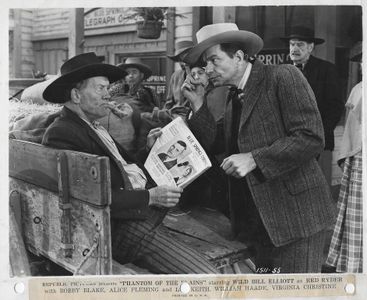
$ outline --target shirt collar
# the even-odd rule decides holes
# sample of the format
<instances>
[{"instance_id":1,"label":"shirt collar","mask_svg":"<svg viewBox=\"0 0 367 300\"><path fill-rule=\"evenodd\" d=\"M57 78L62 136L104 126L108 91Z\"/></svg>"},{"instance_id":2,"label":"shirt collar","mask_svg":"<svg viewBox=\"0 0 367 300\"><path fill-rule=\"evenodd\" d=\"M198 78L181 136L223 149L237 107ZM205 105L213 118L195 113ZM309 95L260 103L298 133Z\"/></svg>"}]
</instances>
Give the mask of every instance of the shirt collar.
<instances>
[{"instance_id":1,"label":"shirt collar","mask_svg":"<svg viewBox=\"0 0 367 300\"><path fill-rule=\"evenodd\" d=\"M248 62L243 76L238 86L238 88L243 90L247 82L250 75L250 73L252 69L252 64L249 62Z\"/></svg>"}]
</instances>

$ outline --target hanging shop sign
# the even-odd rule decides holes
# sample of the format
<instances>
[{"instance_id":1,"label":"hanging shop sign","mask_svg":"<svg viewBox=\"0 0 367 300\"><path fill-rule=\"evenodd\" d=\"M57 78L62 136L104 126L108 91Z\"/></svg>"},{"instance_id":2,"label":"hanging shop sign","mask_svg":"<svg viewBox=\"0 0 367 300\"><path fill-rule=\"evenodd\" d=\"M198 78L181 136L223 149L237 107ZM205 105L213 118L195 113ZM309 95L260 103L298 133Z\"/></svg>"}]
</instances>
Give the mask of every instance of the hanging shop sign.
<instances>
[{"instance_id":1,"label":"hanging shop sign","mask_svg":"<svg viewBox=\"0 0 367 300\"><path fill-rule=\"evenodd\" d=\"M289 49L264 49L255 57L262 62L267 65L276 65L280 64L291 63L291 61L289 55Z\"/></svg>"},{"instance_id":2,"label":"hanging shop sign","mask_svg":"<svg viewBox=\"0 0 367 300\"><path fill-rule=\"evenodd\" d=\"M84 25L85 29L105 28L106 27L118 26L128 24L133 24L136 22L133 20L126 20L125 16L128 14L129 8L100 8L98 9L86 14L84 18Z\"/></svg>"}]
</instances>

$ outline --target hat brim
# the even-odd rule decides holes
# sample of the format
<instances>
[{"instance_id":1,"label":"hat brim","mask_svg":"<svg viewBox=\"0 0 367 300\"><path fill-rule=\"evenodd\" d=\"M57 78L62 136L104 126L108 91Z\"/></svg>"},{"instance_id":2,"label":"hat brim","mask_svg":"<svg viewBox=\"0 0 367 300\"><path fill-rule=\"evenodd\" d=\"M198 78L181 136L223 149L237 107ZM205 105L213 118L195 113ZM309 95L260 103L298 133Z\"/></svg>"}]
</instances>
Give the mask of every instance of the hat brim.
<instances>
[{"instance_id":1,"label":"hat brim","mask_svg":"<svg viewBox=\"0 0 367 300\"><path fill-rule=\"evenodd\" d=\"M229 31L225 32L212 36L205 40L199 43L192 48L185 57L183 61L191 65L196 63L207 49L215 45L225 43L235 43L242 46L246 51L246 55L252 56L258 53L263 47L263 41L260 37L255 34L251 32L240 30L241 31L234 30L236 31Z\"/></svg>"},{"instance_id":2,"label":"hat brim","mask_svg":"<svg viewBox=\"0 0 367 300\"><path fill-rule=\"evenodd\" d=\"M302 41L311 42L312 42L317 45L325 42L325 40L320 38L315 38L299 35L290 35L292 36L282 37L279 39L283 41L284 42L289 42L289 40L294 39L298 39Z\"/></svg>"},{"instance_id":3,"label":"hat brim","mask_svg":"<svg viewBox=\"0 0 367 300\"><path fill-rule=\"evenodd\" d=\"M144 79L145 79L149 78L152 74L152 71L149 66L148 66L144 64L139 64L133 63L129 64L125 64L121 63L123 64L118 64L117 67L118 67L126 72L126 69L129 68L136 68L141 71L144 75Z\"/></svg>"},{"instance_id":4,"label":"hat brim","mask_svg":"<svg viewBox=\"0 0 367 300\"><path fill-rule=\"evenodd\" d=\"M64 103L70 99L66 96L66 92L70 90L74 84L85 79L93 77L102 76L107 77L110 83L114 82L122 78L126 75L126 72L115 66L110 65L106 64L99 63L97 64L91 64L75 70L59 77L46 87L43 93L43 97L46 101L54 103Z\"/></svg>"},{"instance_id":5,"label":"hat brim","mask_svg":"<svg viewBox=\"0 0 367 300\"><path fill-rule=\"evenodd\" d=\"M180 50L180 52L174 55L167 55L167 57L176 62L180 62L182 60L181 57L183 55L187 53L192 47L192 46L188 47L187 47Z\"/></svg>"}]
</instances>

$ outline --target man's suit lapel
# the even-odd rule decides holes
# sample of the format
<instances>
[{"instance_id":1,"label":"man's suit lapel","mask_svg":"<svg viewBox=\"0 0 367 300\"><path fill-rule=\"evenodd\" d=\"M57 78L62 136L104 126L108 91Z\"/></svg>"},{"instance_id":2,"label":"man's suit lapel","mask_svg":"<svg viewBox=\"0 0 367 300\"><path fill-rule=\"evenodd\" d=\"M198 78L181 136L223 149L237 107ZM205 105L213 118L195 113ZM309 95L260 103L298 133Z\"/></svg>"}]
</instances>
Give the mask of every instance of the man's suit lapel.
<instances>
[{"instance_id":1,"label":"man's suit lapel","mask_svg":"<svg viewBox=\"0 0 367 300\"><path fill-rule=\"evenodd\" d=\"M123 178L124 182L124 187L129 190L132 189L132 185L124 168L123 167L122 163L118 160L115 157L106 145L102 142L100 138L95 131L90 128L89 128L88 132L91 138L108 154L109 158L113 160L115 162L119 169ZM124 154L122 153L121 153L122 155Z\"/></svg>"},{"instance_id":2,"label":"man's suit lapel","mask_svg":"<svg viewBox=\"0 0 367 300\"><path fill-rule=\"evenodd\" d=\"M253 64L251 72L243 91L242 101L241 99L242 105L242 109L239 130L242 128L250 115L255 105L259 98L261 93L259 89L259 86L264 79L264 66L260 61L255 61L254 66Z\"/></svg>"}]
</instances>

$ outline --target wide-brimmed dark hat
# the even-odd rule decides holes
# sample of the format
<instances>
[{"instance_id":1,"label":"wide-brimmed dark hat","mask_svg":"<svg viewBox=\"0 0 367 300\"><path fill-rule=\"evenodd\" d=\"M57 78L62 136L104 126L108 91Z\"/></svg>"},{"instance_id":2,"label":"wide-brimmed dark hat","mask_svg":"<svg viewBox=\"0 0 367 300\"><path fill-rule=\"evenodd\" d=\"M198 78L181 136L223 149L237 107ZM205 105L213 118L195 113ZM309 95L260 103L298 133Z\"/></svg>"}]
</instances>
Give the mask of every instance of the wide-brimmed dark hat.
<instances>
[{"instance_id":1,"label":"wide-brimmed dark hat","mask_svg":"<svg viewBox=\"0 0 367 300\"><path fill-rule=\"evenodd\" d=\"M152 74L152 72L151 68L147 65L142 63L140 58L127 58L125 62L117 65L117 66L126 72L126 69L129 68L136 68L142 72L143 74L144 72L144 79L145 79L149 78Z\"/></svg>"},{"instance_id":2,"label":"wide-brimmed dark hat","mask_svg":"<svg viewBox=\"0 0 367 300\"><path fill-rule=\"evenodd\" d=\"M194 45L194 44L192 41L188 40L183 40L185 41L180 41L175 44L175 51L174 55L168 55L166 56L176 62L178 62L182 61L182 56L190 50Z\"/></svg>"},{"instance_id":3,"label":"wide-brimmed dark hat","mask_svg":"<svg viewBox=\"0 0 367 300\"><path fill-rule=\"evenodd\" d=\"M60 71L61 75L47 86L43 93L43 98L49 102L56 103L63 103L70 100L67 94L75 84L85 79L98 76L104 76L108 78L111 83L123 78L126 74L123 70L112 65L101 63L100 60L94 52L80 54L69 59L61 66Z\"/></svg>"},{"instance_id":4,"label":"wide-brimmed dark hat","mask_svg":"<svg viewBox=\"0 0 367 300\"><path fill-rule=\"evenodd\" d=\"M360 41L358 42L357 42L351 50L350 59L350 61L357 62L361 62L362 60L362 42Z\"/></svg>"},{"instance_id":5,"label":"wide-brimmed dark hat","mask_svg":"<svg viewBox=\"0 0 367 300\"><path fill-rule=\"evenodd\" d=\"M314 37L314 31L313 29L302 26L294 26L291 30L290 34L288 36L279 38L283 41L288 42L292 39L296 39L307 42L311 42L315 44L320 44L324 43L324 39Z\"/></svg>"},{"instance_id":6,"label":"wide-brimmed dark hat","mask_svg":"<svg viewBox=\"0 0 367 300\"><path fill-rule=\"evenodd\" d=\"M258 53L262 49L263 45L263 40L259 36L254 33L247 31L239 30L235 23L217 23L202 27L196 34L198 44L193 47L184 58L184 62L190 65L194 64L201 56L207 49L215 45L225 43L234 43L241 46L242 48L248 56L252 56Z\"/></svg>"}]
</instances>

